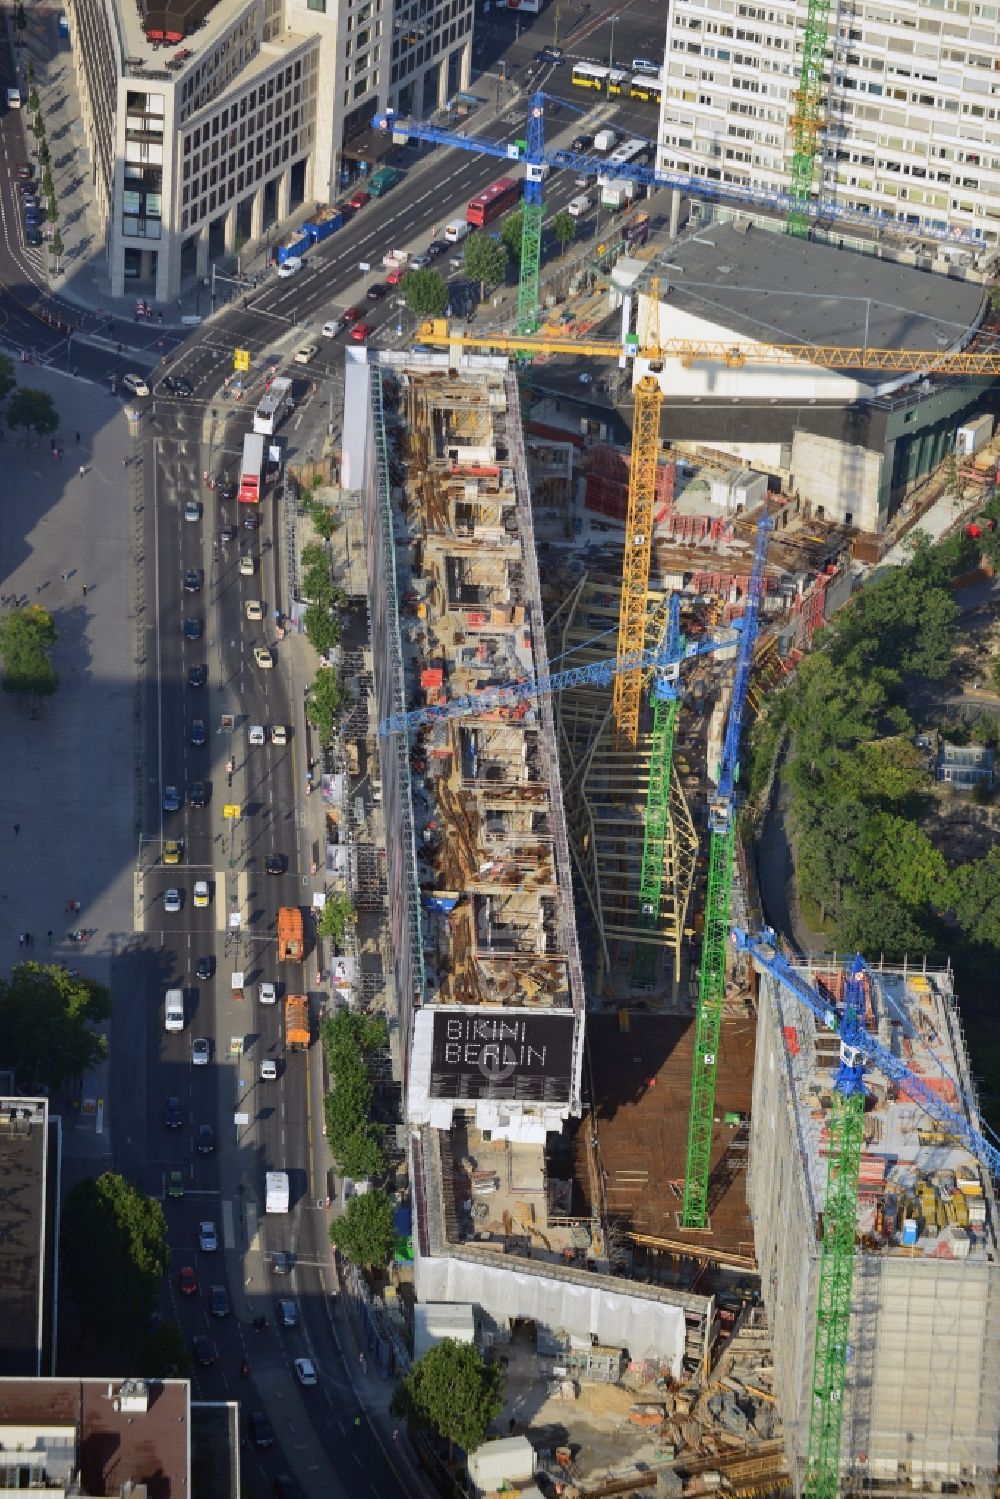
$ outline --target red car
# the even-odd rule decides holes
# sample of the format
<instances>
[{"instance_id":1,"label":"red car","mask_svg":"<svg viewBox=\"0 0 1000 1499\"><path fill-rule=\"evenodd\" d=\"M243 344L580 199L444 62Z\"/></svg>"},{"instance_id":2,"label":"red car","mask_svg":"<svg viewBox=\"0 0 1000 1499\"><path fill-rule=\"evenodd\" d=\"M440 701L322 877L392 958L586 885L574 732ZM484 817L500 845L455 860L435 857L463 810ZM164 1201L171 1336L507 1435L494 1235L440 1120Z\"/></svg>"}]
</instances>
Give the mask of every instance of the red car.
<instances>
[{"instance_id":1,"label":"red car","mask_svg":"<svg viewBox=\"0 0 1000 1499\"><path fill-rule=\"evenodd\" d=\"M389 271L386 276L386 283L391 286L397 285L406 273L405 267L398 267Z\"/></svg>"},{"instance_id":2,"label":"red car","mask_svg":"<svg viewBox=\"0 0 1000 1499\"><path fill-rule=\"evenodd\" d=\"M185 1295L193 1295L197 1293L198 1289L197 1275L193 1267L182 1267L179 1272L179 1285L181 1293Z\"/></svg>"},{"instance_id":3,"label":"red car","mask_svg":"<svg viewBox=\"0 0 1000 1499\"><path fill-rule=\"evenodd\" d=\"M340 317L344 327L349 327L358 322L362 315L362 310L354 305L344 310Z\"/></svg>"},{"instance_id":4,"label":"red car","mask_svg":"<svg viewBox=\"0 0 1000 1499\"><path fill-rule=\"evenodd\" d=\"M361 343L366 342L374 331L374 326L363 322L355 325L352 329L349 337L354 341Z\"/></svg>"},{"instance_id":5,"label":"red car","mask_svg":"<svg viewBox=\"0 0 1000 1499\"><path fill-rule=\"evenodd\" d=\"M362 190L358 190L349 201L349 206L356 211L361 209L370 202L370 195Z\"/></svg>"}]
</instances>

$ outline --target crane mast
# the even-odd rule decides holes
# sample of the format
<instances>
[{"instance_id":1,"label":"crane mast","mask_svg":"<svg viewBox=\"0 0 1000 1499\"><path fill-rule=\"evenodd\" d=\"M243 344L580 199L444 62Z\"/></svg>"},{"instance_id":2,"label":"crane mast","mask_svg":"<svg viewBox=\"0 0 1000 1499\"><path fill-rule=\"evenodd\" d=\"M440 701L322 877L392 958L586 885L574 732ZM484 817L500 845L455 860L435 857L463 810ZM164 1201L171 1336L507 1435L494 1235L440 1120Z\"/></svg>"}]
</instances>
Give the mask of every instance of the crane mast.
<instances>
[{"instance_id":1,"label":"crane mast","mask_svg":"<svg viewBox=\"0 0 1000 1499\"><path fill-rule=\"evenodd\" d=\"M742 717L750 675L764 581L764 567L773 520L765 513L758 524L746 608L743 616L733 690L716 791L709 801L710 850L696 1018L692 1082L681 1226L698 1230L706 1226L708 1189L719 1046L724 995L735 845L734 795Z\"/></svg>"}]
</instances>

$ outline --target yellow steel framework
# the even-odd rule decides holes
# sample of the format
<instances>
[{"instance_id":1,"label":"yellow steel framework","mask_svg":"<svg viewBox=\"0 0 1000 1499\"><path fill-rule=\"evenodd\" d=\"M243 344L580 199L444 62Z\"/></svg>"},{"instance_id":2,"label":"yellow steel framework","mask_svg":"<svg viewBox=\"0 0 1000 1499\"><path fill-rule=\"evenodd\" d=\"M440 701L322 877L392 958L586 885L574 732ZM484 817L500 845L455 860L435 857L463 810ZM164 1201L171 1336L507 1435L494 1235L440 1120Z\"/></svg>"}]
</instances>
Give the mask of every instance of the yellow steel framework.
<instances>
[{"instance_id":1,"label":"yellow steel framework","mask_svg":"<svg viewBox=\"0 0 1000 1499\"><path fill-rule=\"evenodd\" d=\"M641 671L622 670L624 658L642 652L645 641L648 587L653 535L661 395L658 381L652 375L639 379L634 391L634 406L624 563L617 646L618 674L614 681L613 704L616 749L633 748L637 745L643 680Z\"/></svg>"},{"instance_id":2,"label":"yellow steel framework","mask_svg":"<svg viewBox=\"0 0 1000 1499\"><path fill-rule=\"evenodd\" d=\"M915 372L948 376L1000 375L1000 345L988 351L961 351L884 349L850 346L748 342L729 343L719 340L660 339L652 346L627 346L615 339L584 339L543 335L472 334L450 330L446 320L435 320L421 325L418 340L433 345L495 350L499 352L558 353L620 360L633 357L653 361L675 358L687 365L704 362L729 366L803 364L838 370L870 370L898 373Z\"/></svg>"}]
</instances>

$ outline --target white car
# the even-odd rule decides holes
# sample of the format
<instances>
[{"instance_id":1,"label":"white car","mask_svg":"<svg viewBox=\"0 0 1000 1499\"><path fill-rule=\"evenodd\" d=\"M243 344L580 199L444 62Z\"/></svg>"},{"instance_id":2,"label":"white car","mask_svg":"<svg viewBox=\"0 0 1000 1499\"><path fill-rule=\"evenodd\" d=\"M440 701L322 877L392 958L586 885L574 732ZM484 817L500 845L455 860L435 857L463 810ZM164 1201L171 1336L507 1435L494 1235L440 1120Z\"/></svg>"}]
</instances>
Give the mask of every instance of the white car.
<instances>
[{"instance_id":1,"label":"white car","mask_svg":"<svg viewBox=\"0 0 1000 1499\"><path fill-rule=\"evenodd\" d=\"M270 732L272 745L283 747L287 745L287 727L283 724L276 724L271 726Z\"/></svg>"},{"instance_id":2,"label":"white car","mask_svg":"<svg viewBox=\"0 0 1000 1499\"><path fill-rule=\"evenodd\" d=\"M260 1062L260 1079L263 1081L272 1081L277 1079L277 1064L273 1059L265 1058Z\"/></svg>"},{"instance_id":3,"label":"white car","mask_svg":"<svg viewBox=\"0 0 1000 1499\"><path fill-rule=\"evenodd\" d=\"M184 520L187 522L197 522L201 519L202 513L202 506L200 502L191 500L187 502L184 507Z\"/></svg>"},{"instance_id":4,"label":"white car","mask_svg":"<svg viewBox=\"0 0 1000 1499\"><path fill-rule=\"evenodd\" d=\"M208 1065L210 1058L210 1042L205 1038L194 1038L192 1042L192 1064L196 1066L201 1066Z\"/></svg>"},{"instance_id":5,"label":"white car","mask_svg":"<svg viewBox=\"0 0 1000 1499\"><path fill-rule=\"evenodd\" d=\"M263 746L265 742L265 735L263 726L258 724L254 724L249 727L248 734L248 738L250 746Z\"/></svg>"},{"instance_id":6,"label":"white car","mask_svg":"<svg viewBox=\"0 0 1000 1499\"><path fill-rule=\"evenodd\" d=\"M318 1382L318 1374L315 1363L309 1358L301 1357L294 1360L295 1370L300 1383L304 1386L315 1386Z\"/></svg>"},{"instance_id":7,"label":"white car","mask_svg":"<svg viewBox=\"0 0 1000 1499\"><path fill-rule=\"evenodd\" d=\"M319 350L317 345L310 344L301 347L294 354L294 362L305 365L311 362Z\"/></svg>"},{"instance_id":8,"label":"white car","mask_svg":"<svg viewBox=\"0 0 1000 1499\"><path fill-rule=\"evenodd\" d=\"M245 608L246 617L248 621L257 622L263 621L263 605L261 600L247 600Z\"/></svg>"},{"instance_id":9,"label":"white car","mask_svg":"<svg viewBox=\"0 0 1000 1499\"><path fill-rule=\"evenodd\" d=\"M258 668L264 670L268 670L272 669L274 663L272 654L269 648L257 646L254 650L254 656L255 662Z\"/></svg>"},{"instance_id":10,"label":"white car","mask_svg":"<svg viewBox=\"0 0 1000 1499\"><path fill-rule=\"evenodd\" d=\"M208 882L204 880L199 880L195 882L193 889L193 900L195 908L207 908L210 902L210 895Z\"/></svg>"},{"instance_id":11,"label":"white car","mask_svg":"<svg viewBox=\"0 0 1000 1499\"><path fill-rule=\"evenodd\" d=\"M337 336L342 329L343 323L338 320L334 319L326 321L321 329L321 335L326 338L332 338Z\"/></svg>"},{"instance_id":12,"label":"white car","mask_svg":"<svg viewBox=\"0 0 1000 1499\"><path fill-rule=\"evenodd\" d=\"M142 376L133 372L124 374L121 380L122 389L128 394L140 397L150 396L150 389L148 383Z\"/></svg>"},{"instance_id":13,"label":"white car","mask_svg":"<svg viewBox=\"0 0 1000 1499\"><path fill-rule=\"evenodd\" d=\"M304 262L300 257L294 256L290 256L283 261L277 268L277 273L278 277L284 279L292 276L302 269Z\"/></svg>"},{"instance_id":14,"label":"white car","mask_svg":"<svg viewBox=\"0 0 1000 1499\"><path fill-rule=\"evenodd\" d=\"M169 913L174 914L180 912L182 905L182 899L180 890L175 887L171 887L166 890L164 894L164 910Z\"/></svg>"},{"instance_id":15,"label":"white car","mask_svg":"<svg viewBox=\"0 0 1000 1499\"><path fill-rule=\"evenodd\" d=\"M277 985L273 982L261 982L259 988L259 998L261 1004L272 1005L276 1003L277 997Z\"/></svg>"},{"instance_id":16,"label":"white car","mask_svg":"<svg viewBox=\"0 0 1000 1499\"><path fill-rule=\"evenodd\" d=\"M214 1222L206 1220L199 1223L199 1247L202 1252L213 1252L217 1250L218 1246L217 1232Z\"/></svg>"},{"instance_id":17,"label":"white car","mask_svg":"<svg viewBox=\"0 0 1000 1499\"><path fill-rule=\"evenodd\" d=\"M240 558L239 567L239 572L241 576L253 576L255 569L255 557L251 554L242 554Z\"/></svg>"}]
</instances>

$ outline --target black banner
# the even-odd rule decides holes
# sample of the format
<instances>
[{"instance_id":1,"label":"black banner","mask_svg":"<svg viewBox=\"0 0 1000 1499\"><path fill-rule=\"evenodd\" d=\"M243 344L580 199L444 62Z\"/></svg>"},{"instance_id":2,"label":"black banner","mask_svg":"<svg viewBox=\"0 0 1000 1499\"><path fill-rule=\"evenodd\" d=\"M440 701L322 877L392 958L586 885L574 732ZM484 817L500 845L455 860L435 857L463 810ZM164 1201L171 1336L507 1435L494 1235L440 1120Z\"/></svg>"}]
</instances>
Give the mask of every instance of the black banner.
<instances>
[{"instance_id":1,"label":"black banner","mask_svg":"<svg viewBox=\"0 0 1000 1499\"><path fill-rule=\"evenodd\" d=\"M534 1015L521 1009L480 1013L456 1012L441 1006L434 1015L431 1079L431 1097L458 1100L502 1099L527 1102L568 1103L571 1093L574 1019L573 1015Z\"/></svg>"}]
</instances>

